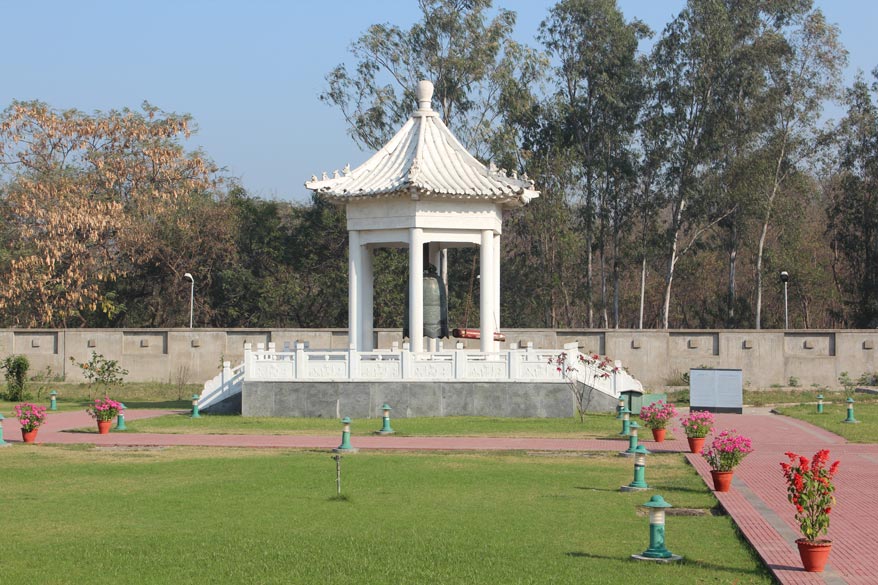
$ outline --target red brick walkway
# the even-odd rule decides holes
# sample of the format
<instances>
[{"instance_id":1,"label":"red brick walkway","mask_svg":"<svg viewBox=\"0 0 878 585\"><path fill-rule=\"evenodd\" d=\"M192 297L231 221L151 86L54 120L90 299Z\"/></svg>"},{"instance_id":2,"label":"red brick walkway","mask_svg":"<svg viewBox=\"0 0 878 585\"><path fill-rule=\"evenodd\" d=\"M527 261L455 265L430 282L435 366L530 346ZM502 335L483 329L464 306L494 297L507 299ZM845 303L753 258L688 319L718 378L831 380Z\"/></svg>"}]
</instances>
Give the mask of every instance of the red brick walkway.
<instances>
[{"instance_id":1,"label":"red brick walkway","mask_svg":"<svg viewBox=\"0 0 878 585\"><path fill-rule=\"evenodd\" d=\"M873 496L878 485L878 445L848 444L840 437L798 420L766 414L717 415L717 428L733 428L752 438L755 450L736 471L732 492L715 495L781 583L787 584L878 585L878 553L873 545L878 541L878 513ZM822 448L830 448L832 460L839 459L842 464L837 478L837 505L833 511L829 536L834 542L828 570L822 575L803 572L794 541L798 536L791 505L787 500L779 463L787 460L783 452L791 450L809 457ZM38 441L48 443L90 443L101 446L197 446L330 449L338 445L339 437L316 436L151 434L117 433L102 436L92 433L70 433L63 430L94 426L93 422L84 412L52 413L39 432ZM624 444L617 440L597 440L518 438L357 436L352 441L360 449L438 450L536 450L559 451L618 451ZM653 452L673 452L688 451L685 439L676 439L659 445L650 441L645 444ZM700 456L689 454L688 459L712 488L709 469ZM131 410L125 414L128 421L171 413L158 410ZM6 441L20 441L20 436L6 429Z\"/></svg>"}]
</instances>

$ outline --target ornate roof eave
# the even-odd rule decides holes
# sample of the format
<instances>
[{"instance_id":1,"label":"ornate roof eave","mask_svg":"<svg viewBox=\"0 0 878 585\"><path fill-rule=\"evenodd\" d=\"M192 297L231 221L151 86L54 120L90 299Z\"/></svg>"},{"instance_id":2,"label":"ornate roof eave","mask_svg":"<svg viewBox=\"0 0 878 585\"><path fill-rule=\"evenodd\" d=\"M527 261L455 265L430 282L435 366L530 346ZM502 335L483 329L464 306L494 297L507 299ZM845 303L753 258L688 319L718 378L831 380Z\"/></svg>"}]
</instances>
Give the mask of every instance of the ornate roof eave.
<instances>
[{"instance_id":1,"label":"ornate roof eave","mask_svg":"<svg viewBox=\"0 0 878 585\"><path fill-rule=\"evenodd\" d=\"M520 193L491 195L456 193L445 193L422 189L414 186L406 186L406 187L379 192L372 192L365 194L349 193L337 194L329 190L325 191L315 190L317 194L333 204L342 205L355 201L378 199L390 199L403 197L422 200L471 200L490 201L511 208L524 206L533 199L538 197L540 193L529 190L524 190Z\"/></svg>"},{"instance_id":2,"label":"ornate roof eave","mask_svg":"<svg viewBox=\"0 0 878 585\"><path fill-rule=\"evenodd\" d=\"M333 203L342 204L355 200L409 196L416 199L444 199L492 201L507 207L519 207L540 196L532 180L496 168L493 164L487 167L472 156L443 124L430 104L433 88L431 82L423 81L418 84L418 109L394 137L363 164L352 171L348 165L341 174L336 170L331 178L324 172L321 180L314 176L304 185Z\"/></svg>"}]
</instances>

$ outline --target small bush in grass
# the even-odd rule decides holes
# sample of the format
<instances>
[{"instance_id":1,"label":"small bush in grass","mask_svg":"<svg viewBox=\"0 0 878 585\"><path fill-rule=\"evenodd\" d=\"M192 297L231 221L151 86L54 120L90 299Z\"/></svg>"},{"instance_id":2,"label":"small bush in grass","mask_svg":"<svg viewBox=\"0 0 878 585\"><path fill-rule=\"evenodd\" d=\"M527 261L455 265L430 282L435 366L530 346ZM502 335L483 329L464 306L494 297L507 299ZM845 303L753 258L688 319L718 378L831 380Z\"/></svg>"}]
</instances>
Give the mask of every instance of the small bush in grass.
<instances>
[{"instance_id":1,"label":"small bush in grass","mask_svg":"<svg viewBox=\"0 0 878 585\"><path fill-rule=\"evenodd\" d=\"M14 355L6 358L0 365L5 371L5 376L7 387L5 398L10 401L20 401L25 400L29 397L26 392L26 376L30 365L27 357L20 355L16 356Z\"/></svg>"},{"instance_id":2,"label":"small bush in grass","mask_svg":"<svg viewBox=\"0 0 878 585\"><path fill-rule=\"evenodd\" d=\"M70 360L72 364L80 368L89 385L89 397L92 398L94 389L98 387L105 393L110 387L117 386L123 382L128 371L119 366L118 361L106 359L103 355L92 351L91 359L87 362L76 362L75 358L71 356Z\"/></svg>"}]
</instances>

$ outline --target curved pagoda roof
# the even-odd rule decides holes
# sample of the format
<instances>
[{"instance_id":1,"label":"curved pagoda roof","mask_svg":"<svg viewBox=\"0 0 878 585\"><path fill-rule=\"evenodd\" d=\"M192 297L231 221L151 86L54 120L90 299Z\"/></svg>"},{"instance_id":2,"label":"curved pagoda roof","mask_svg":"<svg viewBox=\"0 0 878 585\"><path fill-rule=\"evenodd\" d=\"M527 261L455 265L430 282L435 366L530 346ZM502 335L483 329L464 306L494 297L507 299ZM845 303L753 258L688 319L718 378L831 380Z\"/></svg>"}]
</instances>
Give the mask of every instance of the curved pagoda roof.
<instances>
[{"instance_id":1,"label":"curved pagoda roof","mask_svg":"<svg viewBox=\"0 0 878 585\"><path fill-rule=\"evenodd\" d=\"M519 179L513 171L511 176L503 170L484 166L462 146L431 107L433 84L422 80L417 87L418 108L395 136L363 164L351 171L348 165L342 173L335 171L331 178L324 172L322 180L314 176L304 186L338 204L354 200L398 195L402 193L437 198L490 200L512 207L521 206L540 195L534 188L534 182L525 175Z\"/></svg>"}]
</instances>

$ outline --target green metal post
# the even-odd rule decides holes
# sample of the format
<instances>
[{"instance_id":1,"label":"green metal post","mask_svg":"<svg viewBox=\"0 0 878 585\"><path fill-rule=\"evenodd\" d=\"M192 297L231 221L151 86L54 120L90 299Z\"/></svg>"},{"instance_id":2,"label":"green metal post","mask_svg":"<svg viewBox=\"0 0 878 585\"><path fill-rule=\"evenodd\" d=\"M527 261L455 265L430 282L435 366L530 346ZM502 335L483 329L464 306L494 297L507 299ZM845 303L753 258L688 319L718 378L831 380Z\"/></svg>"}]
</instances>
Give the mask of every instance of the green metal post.
<instances>
[{"instance_id":1,"label":"green metal post","mask_svg":"<svg viewBox=\"0 0 878 585\"><path fill-rule=\"evenodd\" d=\"M635 421L631 421L630 426L629 444L629 448L623 453L629 455L635 454L638 443L638 434L639 424Z\"/></svg>"},{"instance_id":2,"label":"green metal post","mask_svg":"<svg viewBox=\"0 0 878 585\"><path fill-rule=\"evenodd\" d=\"M0 447L5 446L8 444L4 441L3 436L3 427L2 423L5 418L1 413L0 416Z\"/></svg>"},{"instance_id":3,"label":"green metal post","mask_svg":"<svg viewBox=\"0 0 878 585\"><path fill-rule=\"evenodd\" d=\"M665 509L673 507L659 495L655 495L643 506L649 509L650 521L650 533L649 548L640 555L649 559L668 559L674 556L666 547L665 542Z\"/></svg>"},{"instance_id":4,"label":"green metal post","mask_svg":"<svg viewBox=\"0 0 878 585\"><path fill-rule=\"evenodd\" d=\"M819 414L823 414L824 412L824 402L823 404L824 397L822 394L818 394L817 397L818 401L817 406L817 413Z\"/></svg>"},{"instance_id":5,"label":"green metal post","mask_svg":"<svg viewBox=\"0 0 878 585\"><path fill-rule=\"evenodd\" d=\"M199 394L193 394L192 399L192 405L191 418L200 418L198 402L199 400Z\"/></svg>"},{"instance_id":6,"label":"green metal post","mask_svg":"<svg viewBox=\"0 0 878 585\"><path fill-rule=\"evenodd\" d=\"M634 477L632 482L626 486L622 486L619 490L623 492L650 489L645 480L646 455L650 452L640 443L634 451Z\"/></svg>"},{"instance_id":7,"label":"green metal post","mask_svg":"<svg viewBox=\"0 0 878 585\"><path fill-rule=\"evenodd\" d=\"M120 409L117 418L117 424L115 428L116 431L123 431L128 430L125 423L125 419L124 412L126 408L124 403L120 403Z\"/></svg>"},{"instance_id":8,"label":"green metal post","mask_svg":"<svg viewBox=\"0 0 878 585\"><path fill-rule=\"evenodd\" d=\"M383 425L381 429L375 433L380 434L393 434L395 431L391 428L390 421L390 412L392 409L389 405L385 403L382 407L383 413Z\"/></svg>"},{"instance_id":9,"label":"green metal post","mask_svg":"<svg viewBox=\"0 0 878 585\"><path fill-rule=\"evenodd\" d=\"M358 451L354 448L353 448L350 442L350 429L352 420L346 416L340 422L343 424L342 441L338 448L333 449L334 452L345 452L349 453Z\"/></svg>"},{"instance_id":10,"label":"green metal post","mask_svg":"<svg viewBox=\"0 0 878 585\"><path fill-rule=\"evenodd\" d=\"M627 407L623 406L621 410L622 418L622 431L618 434L626 436L630 434L630 411Z\"/></svg>"},{"instance_id":11,"label":"green metal post","mask_svg":"<svg viewBox=\"0 0 878 585\"><path fill-rule=\"evenodd\" d=\"M50 393L50 405L49 410L54 411L58 410L57 409L57 403L56 398L58 393L54 390L53 389Z\"/></svg>"},{"instance_id":12,"label":"green metal post","mask_svg":"<svg viewBox=\"0 0 878 585\"><path fill-rule=\"evenodd\" d=\"M859 421L854 418L854 405L853 407L854 402L853 398L849 397L846 402L847 402L847 418L841 422L846 423L859 423Z\"/></svg>"}]
</instances>

